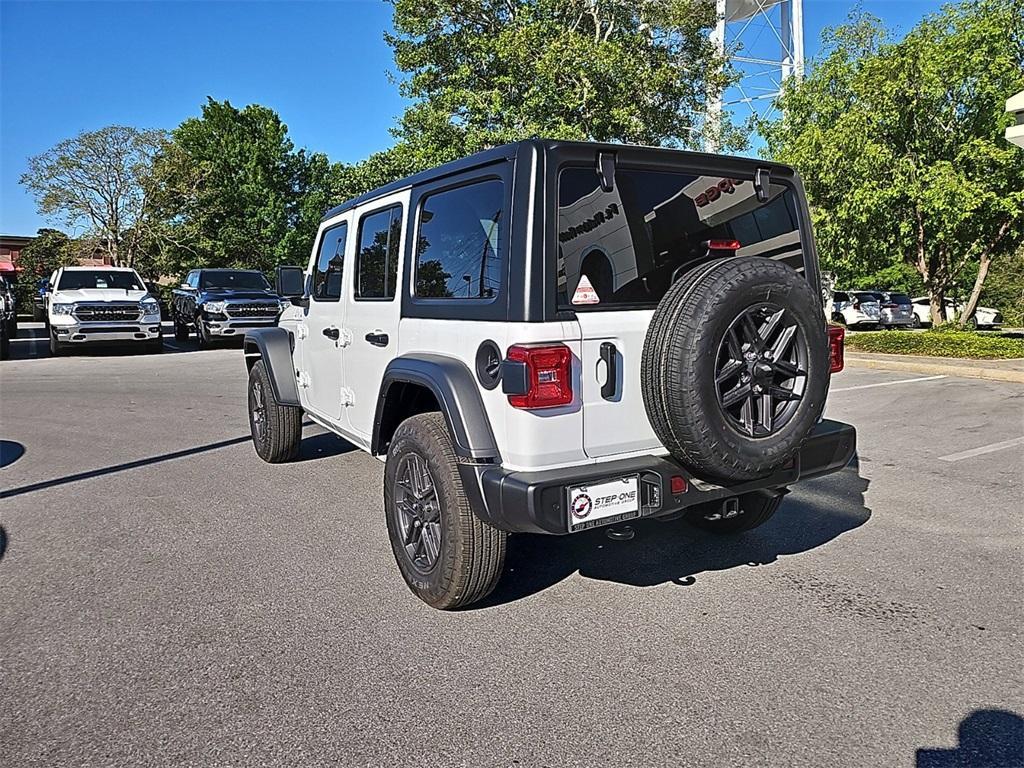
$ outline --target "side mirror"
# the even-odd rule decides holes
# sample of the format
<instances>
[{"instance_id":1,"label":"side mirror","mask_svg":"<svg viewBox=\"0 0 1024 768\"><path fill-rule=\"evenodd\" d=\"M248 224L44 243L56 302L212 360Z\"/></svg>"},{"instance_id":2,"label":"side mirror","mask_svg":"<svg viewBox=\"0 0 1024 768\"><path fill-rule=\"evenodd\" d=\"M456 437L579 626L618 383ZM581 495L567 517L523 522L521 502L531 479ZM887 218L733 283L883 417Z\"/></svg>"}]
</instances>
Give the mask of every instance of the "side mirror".
<instances>
[{"instance_id":1,"label":"side mirror","mask_svg":"<svg viewBox=\"0 0 1024 768\"><path fill-rule=\"evenodd\" d=\"M279 297L291 300L293 304L302 303L305 291L305 275L302 267L294 266L280 266L276 268L275 290Z\"/></svg>"}]
</instances>

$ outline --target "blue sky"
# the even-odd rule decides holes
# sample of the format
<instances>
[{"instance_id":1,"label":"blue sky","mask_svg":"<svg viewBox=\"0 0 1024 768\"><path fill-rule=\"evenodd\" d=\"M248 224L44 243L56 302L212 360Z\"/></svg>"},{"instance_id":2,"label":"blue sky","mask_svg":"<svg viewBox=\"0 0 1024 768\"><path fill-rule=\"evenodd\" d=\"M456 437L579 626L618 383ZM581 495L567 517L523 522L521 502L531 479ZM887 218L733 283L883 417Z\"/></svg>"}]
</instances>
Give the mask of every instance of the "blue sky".
<instances>
[{"instance_id":1,"label":"blue sky","mask_svg":"<svg viewBox=\"0 0 1024 768\"><path fill-rule=\"evenodd\" d=\"M404 106L387 74L394 69L391 54L381 35L390 25L391 7L376 0L338 0L334 2L70 2L14 2L0 1L0 232L29 235L49 223L36 214L34 201L17 183L28 158L79 132L114 124L170 129L198 111L208 95L239 106L258 102L276 110L287 124L295 145L326 153L333 161L355 161L392 143L388 130ZM940 4L935 0L865 0L863 7L903 33ZM854 3L840 0L804 0L806 53L813 56L822 27L843 22Z\"/></svg>"}]
</instances>

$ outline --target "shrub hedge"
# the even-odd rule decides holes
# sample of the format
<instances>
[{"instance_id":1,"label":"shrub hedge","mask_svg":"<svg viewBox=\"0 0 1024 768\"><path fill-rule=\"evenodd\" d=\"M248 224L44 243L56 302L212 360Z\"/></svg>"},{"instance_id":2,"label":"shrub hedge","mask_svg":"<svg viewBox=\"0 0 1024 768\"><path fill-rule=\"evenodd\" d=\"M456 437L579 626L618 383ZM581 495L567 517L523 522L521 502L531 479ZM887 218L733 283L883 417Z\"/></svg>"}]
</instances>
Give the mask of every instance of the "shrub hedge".
<instances>
[{"instance_id":1,"label":"shrub hedge","mask_svg":"<svg viewBox=\"0 0 1024 768\"><path fill-rule=\"evenodd\" d=\"M967 331L945 327L920 332L882 331L846 335L846 346L847 350L876 353L918 355L944 357L983 359L1001 359L1024 358L1024 338L1019 335Z\"/></svg>"}]
</instances>

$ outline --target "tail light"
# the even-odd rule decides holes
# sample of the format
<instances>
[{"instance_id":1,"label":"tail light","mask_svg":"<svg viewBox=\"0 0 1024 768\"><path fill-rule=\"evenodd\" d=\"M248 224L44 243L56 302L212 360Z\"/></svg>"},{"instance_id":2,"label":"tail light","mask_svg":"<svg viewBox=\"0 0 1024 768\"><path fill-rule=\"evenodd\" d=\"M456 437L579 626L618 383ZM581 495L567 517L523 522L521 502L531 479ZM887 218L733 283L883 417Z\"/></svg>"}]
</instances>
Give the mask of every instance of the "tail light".
<instances>
[{"instance_id":1,"label":"tail light","mask_svg":"<svg viewBox=\"0 0 1024 768\"><path fill-rule=\"evenodd\" d=\"M881 305L882 310L883 309L894 309L898 308L899 305L895 303L886 303Z\"/></svg>"},{"instance_id":2,"label":"tail light","mask_svg":"<svg viewBox=\"0 0 1024 768\"><path fill-rule=\"evenodd\" d=\"M562 344L548 345L513 345L508 349L506 361L520 369L516 391L510 391L507 387L512 381L506 382L503 372L503 387L510 403L514 408L535 409L563 406L572 402L571 364L572 356L570 349Z\"/></svg>"},{"instance_id":3,"label":"tail light","mask_svg":"<svg viewBox=\"0 0 1024 768\"><path fill-rule=\"evenodd\" d=\"M728 250L735 251L737 250L742 246L738 240L708 240L708 250Z\"/></svg>"},{"instance_id":4,"label":"tail light","mask_svg":"<svg viewBox=\"0 0 1024 768\"><path fill-rule=\"evenodd\" d=\"M855 310L859 310L861 305L859 300L855 299L853 302L853 305L852 305Z\"/></svg>"},{"instance_id":5,"label":"tail light","mask_svg":"<svg viewBox=\"0 0 1024 768\"><path fill-rule=\"evenodd\" d=\"M837 373L843 370L844 366L844 348L845 330L842 326L836 325L829 325L828 330L830 365L830 373Z\"/></svg>"}]
</instances>

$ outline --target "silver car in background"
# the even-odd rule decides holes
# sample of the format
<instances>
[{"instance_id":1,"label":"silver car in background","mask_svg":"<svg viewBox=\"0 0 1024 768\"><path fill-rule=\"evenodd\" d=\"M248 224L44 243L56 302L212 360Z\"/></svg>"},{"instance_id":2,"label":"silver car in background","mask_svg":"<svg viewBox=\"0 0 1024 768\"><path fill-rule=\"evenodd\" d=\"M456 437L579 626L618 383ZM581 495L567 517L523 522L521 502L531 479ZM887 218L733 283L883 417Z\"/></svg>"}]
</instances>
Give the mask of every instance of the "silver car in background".
<instances>
[{"instance_id":1,"label":"silver car in background","mask_svg":"<svg viewBox=\"0 0 1024 768\"><path fill-rule=\"evenodd\" d=\"M882 291L875 291L874 293L878 298L880 306L879 325L884 329L909 328L915 325L915 315L911 298L907 294Z\"/></svg>"},{"instance_id":2,"label":"silver car in background","mask_svg":"<svg viewBox=\"0 0 1024 768\"><path fill-rule=\"evenodd\" d=\"M849 328L862 327L874 327L879 325L881 313L880 301L875 293L866 291L835 291L833 295L833 321L843 324Z\"/></svg>"}]
</instances>

